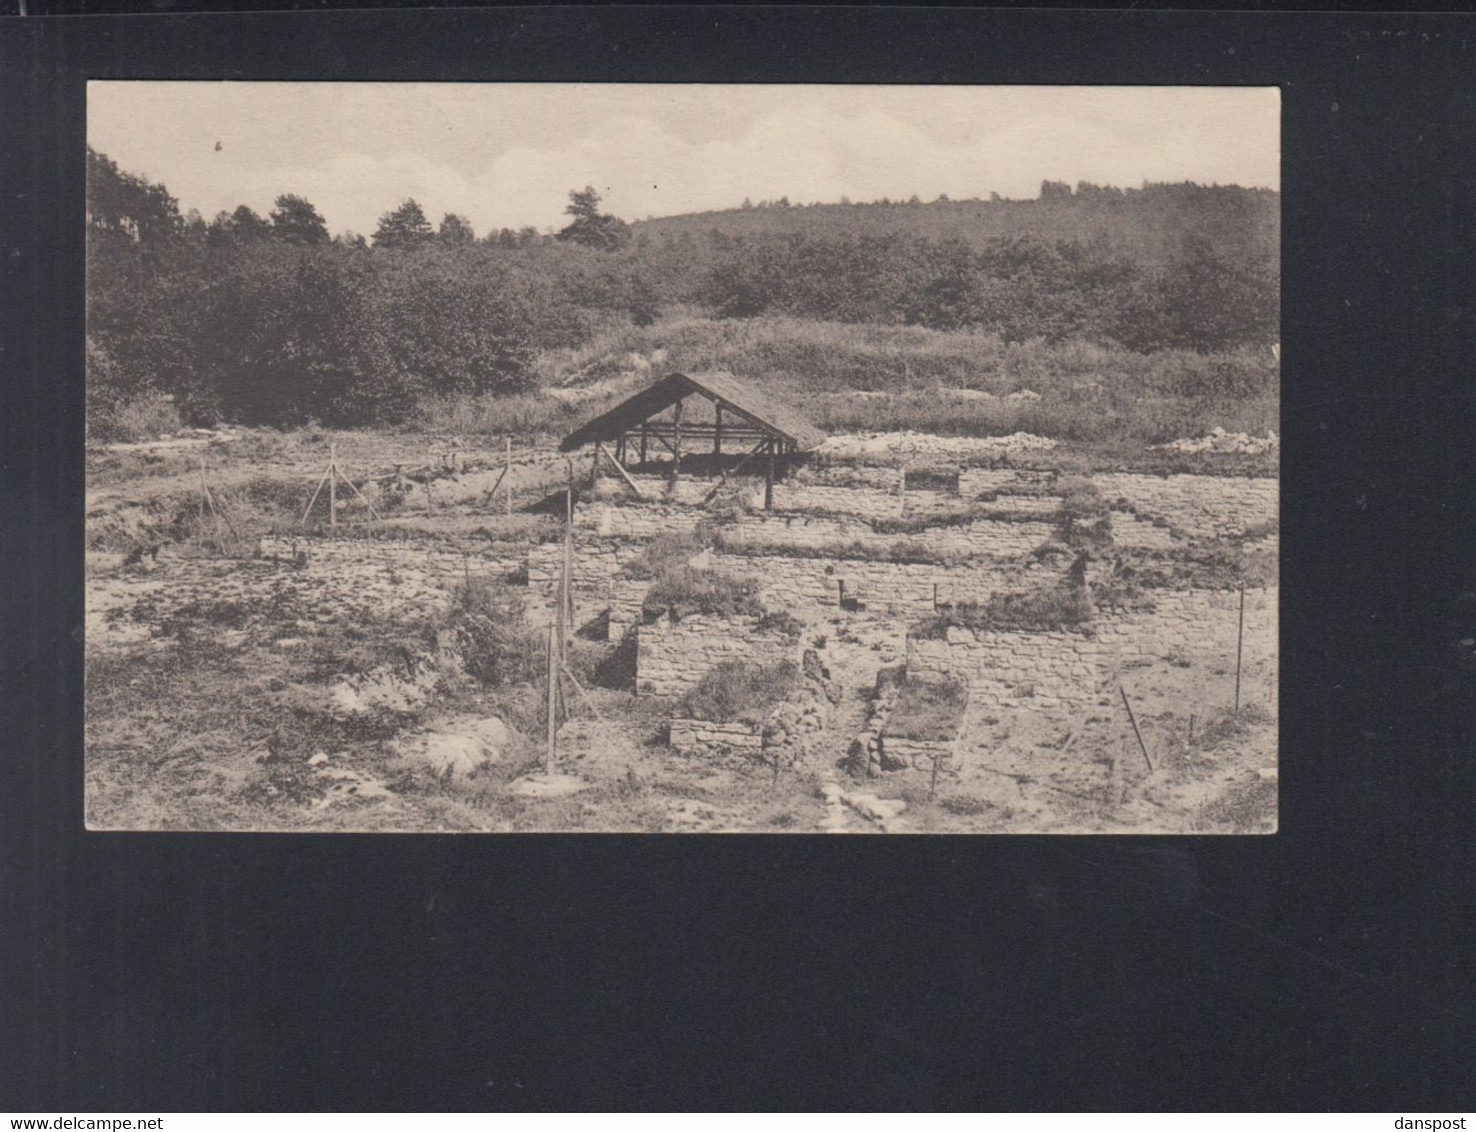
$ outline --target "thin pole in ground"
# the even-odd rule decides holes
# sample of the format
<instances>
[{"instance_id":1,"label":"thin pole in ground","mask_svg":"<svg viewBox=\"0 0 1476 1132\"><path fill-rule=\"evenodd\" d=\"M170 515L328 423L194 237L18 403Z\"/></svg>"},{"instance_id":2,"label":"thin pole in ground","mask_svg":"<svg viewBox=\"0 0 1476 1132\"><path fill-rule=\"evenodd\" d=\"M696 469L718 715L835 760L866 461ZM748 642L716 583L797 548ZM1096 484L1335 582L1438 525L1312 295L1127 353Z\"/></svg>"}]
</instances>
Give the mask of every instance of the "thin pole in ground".
<instances>
[{"instance_id":1,"label":"thin pole in ground","mask_svg":"<svg viewBox=\"0 0 1476 1132\"><path fill-rule=\"evenodd\" d=\"M547 666L548 694L547 699L547 732L545 762L545 775L551 775L553 770L556 740L556 728L555 711L557 672L555 662L555 653L556 627L550 624L548 641Z\"/></svg>"},{"instance_id":2,"label":"thin pole in ground","mask_svg":"<svg viewBox=\"0 0 1476 1132\"><path fill-rule=\"evenodd\" d=\"M1239 603L1239 618L1237 640L1237 648L1235 694L1235 713L1239 713L1241 701L1241 678L1245 602L1245 588L1243 584L1240 588Z\"/></svg>"},{"instance_id":3,"label":"thin pole in ground","mask_svg":"<svg viewBox=\"0 0 1476 1132\"><path fill-rule=\"evenodd\" d=\"M513 512L512 497L512 487L510 474L512 451L512 441L509 435L505 440L505 462L503 478L505 489L506 515L511 516Z\"/></svg>"},{"instance_id":4,"label":"thin pole in ground","mask_svg":"<svg viewBox=\"0 0 1476 1132\"><path fill-rule=\"evenodd\" d=\"M1137 724L1129 701L1125 691L1120 684L1120 692L1129 720L1148 769L1150 773L1154 772L1154 767Z\"/></svg>"},{"instance_id":5,"label":"thin pole in ground","mask_svg":"<svg viewBox=\"0 0 1476 1132\"><path fill-rule=\"evenodd\" d=\"M573 526L573 490L574 484L572 460L569 460L569 482L566 491L566 505L562 592L564 633L561 637L561 660L566 655L568 638L572 635L573 612L572 605Z\"/></svg>"},{"instance_id":6,"label":"thin pole in ground","mask_svg":"<svg viewBox=\"0 0 1476 1132\"><path fill-rule=\"evenodd\" d=\"M336 459L336 441L330 441L329 486L329 497L330 527L336 527L336 482L339 474Z\"/></svg>"}]
</instances>

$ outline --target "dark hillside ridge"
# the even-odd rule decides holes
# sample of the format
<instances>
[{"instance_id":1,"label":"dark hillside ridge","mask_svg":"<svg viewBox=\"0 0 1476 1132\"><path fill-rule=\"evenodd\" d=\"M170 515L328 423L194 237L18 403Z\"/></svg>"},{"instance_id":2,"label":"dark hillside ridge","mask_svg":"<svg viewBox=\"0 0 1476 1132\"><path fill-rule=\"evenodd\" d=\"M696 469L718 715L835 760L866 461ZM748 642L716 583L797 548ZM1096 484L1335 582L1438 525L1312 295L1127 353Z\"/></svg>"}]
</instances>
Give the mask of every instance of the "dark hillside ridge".
<instances>
[{"instance_id":1,"label":"dark hillside ridge","mask_svg":"<svg viewBox=\"0 0 1476 1132\"><path fill-rule=\"evenodd\" d=\"M632 223L635 234L659 238L720 232L725 235L790 234L818 237L876 237L897 234L938 241L956 239L978 248L1003 239L1024 237L1095 245L1146 264L1162 264L1173 258L1187 236L1203 238L1227 258L1275 262L1279 257L1280 193L1274 190L1192 184L1151 184L1134 189L1048 183L1036 200L984 199L796 205L766 202L758 206L655 218Z\"/></svg>"}]
</instances>

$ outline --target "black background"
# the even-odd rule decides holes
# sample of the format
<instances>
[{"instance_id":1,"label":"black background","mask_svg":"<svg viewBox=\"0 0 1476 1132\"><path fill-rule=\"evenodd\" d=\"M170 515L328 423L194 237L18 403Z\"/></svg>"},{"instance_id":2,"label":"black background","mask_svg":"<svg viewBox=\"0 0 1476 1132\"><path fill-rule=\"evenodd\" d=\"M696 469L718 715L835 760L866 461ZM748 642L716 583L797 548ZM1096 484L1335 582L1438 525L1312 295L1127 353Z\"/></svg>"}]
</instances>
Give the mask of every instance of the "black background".
<instances>
[{"instance_id":1,"label":"black background","mask_svg":"<svg viewBox=\"0 0 1476 1132\"><path fill-rule=\"evenodd\" d=\"M89 1111L636 1108L1337 1109L1424 1112L1471 1107L1476 1025L1472 678L1449 662L1451 599L1473 582L1472 373L1476 366L1476 21L1456 16L668 7L107 17L0 20L4 436L3 843L0 847L0 1110ZM1284 233L1281 833L1258 838L374 836L110 835L82 831L82 429L84 80L88 77L344 79L1276 84L1283 89Z\"/></svg>"}]
</instances>

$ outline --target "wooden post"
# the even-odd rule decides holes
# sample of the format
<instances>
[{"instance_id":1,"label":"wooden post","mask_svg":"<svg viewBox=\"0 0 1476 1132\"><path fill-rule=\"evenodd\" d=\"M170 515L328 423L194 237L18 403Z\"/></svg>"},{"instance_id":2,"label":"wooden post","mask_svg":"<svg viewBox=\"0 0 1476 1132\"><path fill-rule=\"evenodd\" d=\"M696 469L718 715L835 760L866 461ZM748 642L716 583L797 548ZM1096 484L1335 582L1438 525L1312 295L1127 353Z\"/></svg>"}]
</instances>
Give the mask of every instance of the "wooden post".
<instances>
[{"instance_id":1,"label":"wooden post","mask_svg":"<svg viewBox=\"0 0 1476 1132\"><path fill-rule=\"evenodd\" d=\"M573 528L572 523L572 505L573 477L571 460L569 486L566 491L566 518L563 563L563 591L562 596L563 608L561 620L563 627L560 643L560 660L563 661L567 653L567 643L572 631L573 612L572 605Z\"/></svg>"},{"instance_id":2,"label":"wooden post","mask_svg":"<svg viewBox=\"0 0 1476 1132\"><path fill-rule=\"evenodd\" d=\"M336 483L338 472L336 461L336 441L330 441L329 490L330 528L336 526Z\"/></svg>"},{"instance_id":3,"label":"wooden post","mask_svg":"<svg viewBox=\"0 0 1476 1132\"><path fill-rule=\"evenodd\" d=\"M506 512L510 517L513 509L512 502L512 489L510 472L511 466L512 442L510 436L505 439L505 465L503 479L506 486Z\"/></svg>"},{"instance_id":4,"label":"wooden post","mask_svg":"<svg viewBox=\"0 0 1476 1132\"><path fill-rule=\"evenodd\" d=\"M1236 676L1235 683L1235 712L1239 713L1241 701L1241 679L1245 599L1245 589L1243 584L1240 588L1239 611L1239 618L1237 640Z\"/></svg>"},{"instance_id":5,"label":"wooden post","mask_svg":"<svg viewBox=\"0 0 1476 1132\"><path fill-rule=\"evenodd\" d=\"M311 511L325 483L331 474L331 465L330 469L319 482L304 511L300 524L305 526Z\"/></svg>"},{"instance_id":6,"label":"wooden post","mask_svg":"<svg viewBox=\"0 0 1476 1132\"><path fill-rule=\"evenodd\" d=\"M639 459L640 465L644 466L647 461L648 424L643 421L641 427L639 450Z\"/></svg>"},{"instance_id":7,"label":"wooden post","mask_svg":"<svg viewBox=\"0 0 1476 1132\"><path fill-rule=\"evenodd\" d=\"M766 466L764 507L766 511L772 510L773 502L773 491L775 466L774 443L771 439L768 443L768 457Z\"/></svg>"},{"instance_id":8,"label":"wooden post","mask_svg":"<svg viewBox=\"0 0 1476 1132\"><path fill-rule=\"evenodd\" d=\"M1150 773L1154 772L1154 767L1140 732L1124 689L1120 686L1120 693L1135 735Z\"/></svg>"},{"instance_id":9,"label":"wooden post","mask_svg":"<svg viewBox=\"0 0 1476 1132\"><path fill-rule=\"evenodd\" d=\"M551 625L549 630L547 675L548 683L547 708L547 729L545 763L545 775L551 775L555 756L556 733L555 707L557 674L555 660L555 626Z\"/></svg>"},{"instance_id":10,"label":"wooden post","mask_svg":"<svg viewBox=\"0 0 1476 1132\"><path fill-rule=\"evenodd\" d=\"M905 515L906 511L906 491L907 465L905 461L901 464L900 472L899 489L899 514Z\"/></svg>"},{"instance_id":11,"label":"wooden post","mask_svg":"<svg viewBox=\"0 0 1476 1132\"><path fill-rule=\"evenodd\" d=\"M720 456L722 447L722 435L723 413L722 405L720 402L715 405L715 416L716 420L714 436L714 456Z\"/></svg>"},{"instance_id":12,"label":"wooden post","mask_svg":"<svg viewBox=\"0 0 1476 1132\"><path fill-rule=\"evenodd\" d=\"M681 425L684 402L680 400L675 403L673 410L673 435L672 439L673 465L671 476L671 482L674 487L680 474L681 452Z\"/></svg>"}]
</instances>

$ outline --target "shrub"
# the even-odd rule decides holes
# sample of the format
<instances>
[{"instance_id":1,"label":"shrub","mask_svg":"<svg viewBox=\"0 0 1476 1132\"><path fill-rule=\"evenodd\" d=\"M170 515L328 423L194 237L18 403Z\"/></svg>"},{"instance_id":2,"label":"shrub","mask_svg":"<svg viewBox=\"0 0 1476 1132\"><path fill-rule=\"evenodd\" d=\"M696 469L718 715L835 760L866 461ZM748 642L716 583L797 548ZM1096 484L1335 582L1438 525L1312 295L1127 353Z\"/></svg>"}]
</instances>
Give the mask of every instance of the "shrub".
<instances>
[{"instance_id":1,"label":"shrub","mask_svg":"<svg viewBox=\"0 0 1476 1132\"><path fill-rule=\"evenodd\" d=\"M653 582L644 600L642 609L644 618L650 622L668 613L675 618L699 614L723 618L748 616L761 617L765 612L757 596L758 586L754 580L735 576L719 570L703 570L684 565L664 570Z\"/></svg>"},{"instance_id":2,"label":"shrub","mask_svg":"<svg viewBox=\"0 0 1476 1132\"><path fill-rule=\"evenodd\" d=\"M914 636L926 638L942 638L949 627L954 626L976 630L1000 630L1034 632L1047 632L1090 624L1093 612L1091 602L1083 588L1061 582L1044 589L997 594L984 603L962 602L941 609L938 614L914 627Z\"/></svg>"},{"instance_id":3,"label":"shrub","mask_svg":"<svg viewBox=\"0 0 1476 1132\"><path fill-rule=\"evenodd\" d=\"M176 433L183 425L179 413L171 396L153 390L113 403L97 397L89 403L86 423L89 437L98 440L128 442L141 442L157 439L162 435Z\"/></svg>"},{"instance_id":4,"label":"shrub","mask_svg":"<svg viewBox=\"0 0 1476 1132\"><path fill-rule=\"evenodd\" d=\"M883 735L920 741L949 741L959 734L968 701L968 688L966 683L954 680L930 681L905 680L897 684L897 698L884 726Z\"/></svg>"},{"instance_id":5,"label":"shrub","mask_svg":"<svg viewBox=\"0 0 1476 1132\"><path fill-rule=\"evenodd\" d=\"M685 567L692 557L713 544L715 536L709 523L699 521L689 532L663 532L649 542L638 557L625 564L621 571L625 576L636 579L653 579L668 571Z\"/></svg>"},{"instance_id":6,"label":"shrub","mask_svg":"<svg viewBox=\"0 0 1476 1132\"><path fill-rule=\"evenodd\" d=\"M445 624L461 654L466 672L485 686L498 686L515 682L528 682L540 677L544 667L546 647L542 635L526 627L524 620L524 603L521 598L508 594L496 583L484 578L471 577L457 587Z\"/></svg>"},{"instance_id":7,"label":"shrub","mask_svg":"<svg viewBox=\"0 0 1476 1132\"><path fill-rule=\"evenodd\" d=\"M679 701L674 710L677 716L720 722L742 721L759 724L772 708L784 700L798 686L799 670L793 661L786 661L770 666L763 666L750 661L726 661L714 667Z\"/></svg>"}]
</instances>

